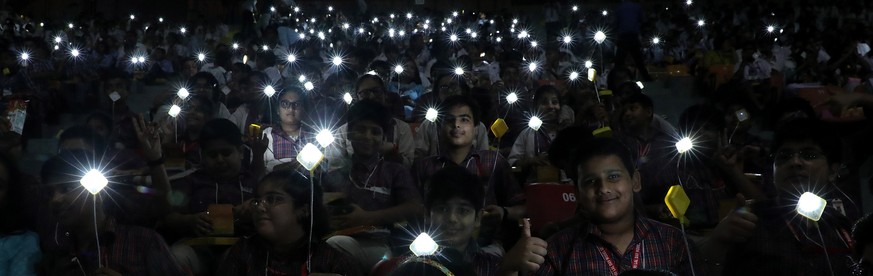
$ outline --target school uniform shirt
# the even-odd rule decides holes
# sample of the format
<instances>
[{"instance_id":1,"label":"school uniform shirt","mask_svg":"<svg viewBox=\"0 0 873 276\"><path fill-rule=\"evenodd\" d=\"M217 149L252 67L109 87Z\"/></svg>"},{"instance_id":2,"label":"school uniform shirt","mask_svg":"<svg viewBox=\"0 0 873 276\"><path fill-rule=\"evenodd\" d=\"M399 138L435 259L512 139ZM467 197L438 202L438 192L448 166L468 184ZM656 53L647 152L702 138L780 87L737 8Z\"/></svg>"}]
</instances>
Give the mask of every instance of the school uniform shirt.
<instances>
[{"instance_id":1,"label":"school uniform shirt","mask_svg":"<svg viewBox=\"0 0 873 276\"><path fill-rule=\"evenodd\" d=\"M222 179L221 183L203 169L198 170L187 176L172 182L171 186L173 189L171 202L174 208L180 210L185 214L205 212L210 204L231 204L235 206L243 203L248 199L255 197L254 192L257 184L257 180L249 174L245 172L239 175L237 179Z\"/></svg>"},{"instance_id":2,"label":"school uniform shirt","mask_svg":"<svg viewBox=\"0 0 873 276\"><path fill-rule=\"evenodd\" d=\"M421 202L420 192L414 185L408 169L397 163L384 160L378 155L365 162L355 163L344 169L327 174L322 184L325 192L340 192L345 194L348 201L359 206L366 211L376 211L396 206L408 202Z\"/></svg>"},{"instance_id":3,"label":"school uniform shirt","mask_svg":"<svg viewBox=\"0 0 873 276\"><path fill-rule=\"evenodd\" d=\"M666 270L681 275L691 275L691 267L682 233L674 227L637 215L634 224L634 236L623 254L619 254L617 248L603 239L598 228L592 224L583 224L574 226L557 233L547 240L548 246L545 261L534 275L593 275L614 276L631 269Z\"/></svg>"},{"instance_id":4,"label":"school uniform shirt","mask_svg":"<svg viewBox=\"0 0 873 276\"><path fill-rule=\"evenodd\" d=\"M269 127L264 129L264 133L268 133L267 137L268 141L268 145L267 150L264 155L265 164L268 172L271 172L275 166L285 163L294 162L298 153L307 143L311 142L311 135L305 131L301 129L299 137L292 137L287 134L279 127L275 128Z\"/></svg>"}]
</instances>

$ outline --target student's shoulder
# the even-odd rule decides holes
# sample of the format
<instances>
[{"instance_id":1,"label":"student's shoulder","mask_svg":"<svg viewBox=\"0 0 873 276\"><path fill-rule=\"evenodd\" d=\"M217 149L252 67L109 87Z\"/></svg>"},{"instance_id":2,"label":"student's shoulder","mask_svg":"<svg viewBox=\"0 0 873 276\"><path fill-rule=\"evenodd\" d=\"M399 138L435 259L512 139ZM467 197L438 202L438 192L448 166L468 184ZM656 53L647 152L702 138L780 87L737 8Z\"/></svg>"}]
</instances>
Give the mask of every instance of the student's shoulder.
<instances>
[{"instance_id":1,"label":"student's shoulder","mask_svg":"<svg viewBox=\"0 0 873 276\"><path fill-rule=\"evenodd\" d=\"M647 232L648 235L654 239L660 238L661 241L665 242L669 242L678 240L681 241L682 237L682 232L677 228L671 225L666 224L658 221L647 218L641 218L640 220L643 224L643 230Z\"/></svg>"}]
</instances>

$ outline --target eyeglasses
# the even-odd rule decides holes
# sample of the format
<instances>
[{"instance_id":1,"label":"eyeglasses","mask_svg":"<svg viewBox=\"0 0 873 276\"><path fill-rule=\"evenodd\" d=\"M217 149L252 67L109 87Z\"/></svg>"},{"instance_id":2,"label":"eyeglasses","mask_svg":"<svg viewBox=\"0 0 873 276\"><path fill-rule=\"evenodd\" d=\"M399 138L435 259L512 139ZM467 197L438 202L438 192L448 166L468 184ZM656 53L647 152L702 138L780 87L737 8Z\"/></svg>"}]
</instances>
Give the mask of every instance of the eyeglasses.
<instances>
[{"instance_id":1,"label":"eyeglasses","mask_svg":"<svg viewBox=\"0 0 873 276\"><path fill-rule=\"evenodd\" d=\"M293 102L282 100L280 102L280 107L284 109L291 109L296 110L302 105L298 102Z\"/></svg>"},{"instance_id":2,"label":"eyeglasses","mask_svg":"<svg viewBox=\"0 0 873 276\"><path fill-rule=\"evenodd\" d=\"M822 152L814 150L803 150L799 151L781 151L776 153L771 156L777 164L782 164L787 162L798 156L804 161L813 161L819 159L823 156Z\"/></svg>"},{"instance_id":3,"label":"eyeglasses","mask_svg":"<svg viewBox=\"0 0 873 276\"><path fill-rule=\"evenodd\" d=\"M287 200L288 196L282 195L276 195L272 194L263 197L254 199L251 204L256 207L261 206L267 208L285 203Z\"/></svg>"}]
</instances>

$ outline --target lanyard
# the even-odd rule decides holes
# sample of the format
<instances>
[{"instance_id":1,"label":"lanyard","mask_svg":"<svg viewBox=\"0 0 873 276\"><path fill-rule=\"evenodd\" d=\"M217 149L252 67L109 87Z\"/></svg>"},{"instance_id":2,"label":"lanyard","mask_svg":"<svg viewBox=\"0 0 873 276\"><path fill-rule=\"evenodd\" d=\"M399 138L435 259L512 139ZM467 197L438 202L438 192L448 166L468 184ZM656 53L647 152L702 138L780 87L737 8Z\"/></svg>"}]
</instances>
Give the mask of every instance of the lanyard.
<instances>
[{"instance_id":1,"label":"lanyard","mask_svg":"<svg viewBox=\"0 0 873 276\"><path fill-rule=\"evenodd\" d=\"M607 249L600 245L598 245L597 248L602 257L606 263L612 275L619 276L619 269L611 257ZM631 267L633 269L637 269L640 265L641 261L642 241L636 245L633 253L633 257Z\"/></svg>"},{"instance_id":2,"label":"lanyard","mask_svg":"<svg viewBox=\"0 0 873 276\"><path fill-rule=\"evenodd\" d=\"M852 240L847 230L840 228L842 229L835 230L843 243L850 249ZM783 220L797 241L803 245L803 242L800 234L788 220ZM848 252L848 249L840 248L827 247L822 249L825 253L844 253ZM812 241L812 238L809 238L804 232L805 239Z\"/></svg>"}]
</instances>

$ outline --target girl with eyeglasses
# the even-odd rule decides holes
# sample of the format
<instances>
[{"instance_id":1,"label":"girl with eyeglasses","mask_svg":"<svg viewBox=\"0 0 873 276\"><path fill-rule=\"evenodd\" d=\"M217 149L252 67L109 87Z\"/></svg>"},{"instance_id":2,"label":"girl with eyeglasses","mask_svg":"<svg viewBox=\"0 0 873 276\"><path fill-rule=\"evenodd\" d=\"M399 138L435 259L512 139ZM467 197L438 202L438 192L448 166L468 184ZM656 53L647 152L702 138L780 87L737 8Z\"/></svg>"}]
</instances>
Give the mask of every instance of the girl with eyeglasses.
<instances>
[{"instance_id":1,"label":"girl with eyeglasses","mask_svg":"<svg viewBox=\"0 0 873 276\"><path fill-rule=\"evenodd\" d=\"M264 161L268 171L283 169L296 169L299 165L296 160L296 156L306 143L312 141L310 131L304 126L307 119L307 98L298 90L284 90L279 96L278 106L274 107L274 111L278 117L279 121L276 125L264 129L268 139L267 150L264 155Z\"/></svg>"}]
</instances>

